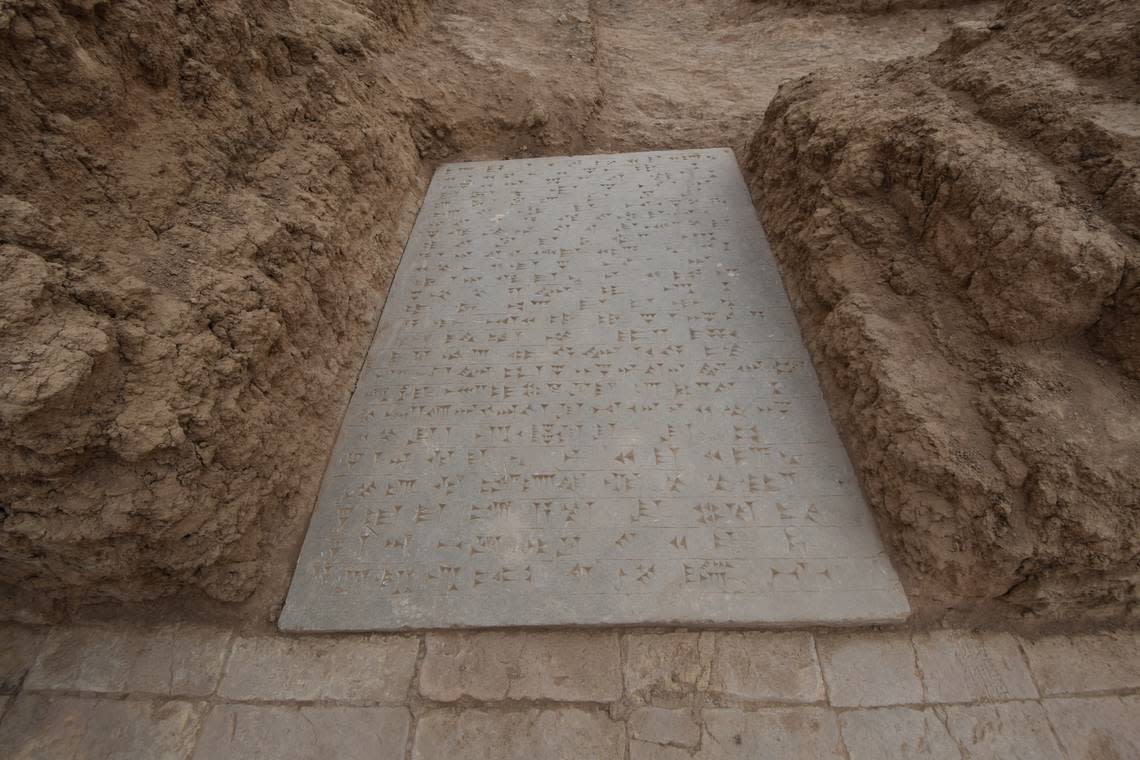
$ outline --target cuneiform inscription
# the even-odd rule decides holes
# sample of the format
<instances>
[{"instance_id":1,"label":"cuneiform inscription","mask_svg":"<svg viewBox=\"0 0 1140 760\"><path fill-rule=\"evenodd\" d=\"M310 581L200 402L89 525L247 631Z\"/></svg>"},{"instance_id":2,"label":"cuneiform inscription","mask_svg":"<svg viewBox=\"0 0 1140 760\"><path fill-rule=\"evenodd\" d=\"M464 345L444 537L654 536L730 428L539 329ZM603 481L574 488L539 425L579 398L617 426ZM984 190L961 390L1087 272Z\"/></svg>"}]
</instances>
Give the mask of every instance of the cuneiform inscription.
<instances>
[{"instance_id":1,"label":"cuneiform inscription","mask_svg":"<svg viewBox=\"0 0 1140 760\"><path fill-rule=\"evenodd\" d=\"M860 593L898 587L833 427L780 280L730 151L716 150L449 165L440 169L433 180L361 375L328 468L285 614L289 620L303 619L306 607L374 616L387 627L457 623L489 615L502 604L543 614L621 619L630 599L657 599L661 620L677 619L669 605L744 605L728 610L735 621L790 594Z\"/></svg>"}]
</instances>

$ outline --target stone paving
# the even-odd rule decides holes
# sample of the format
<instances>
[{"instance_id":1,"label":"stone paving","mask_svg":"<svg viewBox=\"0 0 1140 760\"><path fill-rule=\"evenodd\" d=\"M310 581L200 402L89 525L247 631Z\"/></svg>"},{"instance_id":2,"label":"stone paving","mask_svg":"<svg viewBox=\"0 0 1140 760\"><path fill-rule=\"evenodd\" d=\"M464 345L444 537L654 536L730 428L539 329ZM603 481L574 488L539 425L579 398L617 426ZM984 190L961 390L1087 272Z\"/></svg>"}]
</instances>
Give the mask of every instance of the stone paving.
<instances>
[{"instance_id":1,"label":"stone paving","mask_svg":"<svg viewBox=\"0 0 1140 760\"><path fill-rule=\"evenodd\" d=\"M692 632L682 631L433 632L420 635L246 636L204 626L34 628L0 625L0 758L132 758L452 760L456 758L665 760L684 759L823 758L885 760L893 758L1140 758L1140 632L1122 631L1027 639L1008 633L869 631Z\"/></svg>"}]
</instances>

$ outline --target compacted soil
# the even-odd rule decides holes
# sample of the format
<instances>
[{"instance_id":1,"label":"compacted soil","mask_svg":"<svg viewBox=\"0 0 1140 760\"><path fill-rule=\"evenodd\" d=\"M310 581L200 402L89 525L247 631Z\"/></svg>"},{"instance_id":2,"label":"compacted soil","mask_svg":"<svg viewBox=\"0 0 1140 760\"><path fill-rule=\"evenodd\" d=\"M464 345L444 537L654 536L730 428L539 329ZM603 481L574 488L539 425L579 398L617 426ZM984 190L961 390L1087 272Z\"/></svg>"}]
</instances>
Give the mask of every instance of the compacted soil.
<instances>
[{"instance_id":1,"label":"compacted soil","mask_svg":"<svg viewBox=\"0 0 1140 760\"><path fill-rule=\"evenodd\" d=\"M1044 11L990 4L754 2L747 0L343 0L186 0L159 6L140 0L0 0L0 386L0 578L7 615L34 619L93 603L156 600L186 613L269 622L280 604L337 427L430 171L446 160L729 145L747 162L755 193L835 413L919 610L1126 614L1136 597L1136 330L1135 207L1136 15L1125 2L1043 3ZM831 241L842 238L850 251L836 264ZM962 159L1001 148L990 164Z\"/></svg>"}]
</instances>

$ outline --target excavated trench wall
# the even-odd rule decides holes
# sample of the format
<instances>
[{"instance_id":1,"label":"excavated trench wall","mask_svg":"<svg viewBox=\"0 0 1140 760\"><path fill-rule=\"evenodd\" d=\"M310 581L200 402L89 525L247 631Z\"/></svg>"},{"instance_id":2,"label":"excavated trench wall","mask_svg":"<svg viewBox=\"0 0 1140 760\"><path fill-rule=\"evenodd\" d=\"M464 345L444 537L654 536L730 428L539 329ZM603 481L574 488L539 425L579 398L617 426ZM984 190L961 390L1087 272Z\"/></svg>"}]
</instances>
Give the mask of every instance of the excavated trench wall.
<instances>
[{"instance_id":1,"label":"excavated trench wall","mask_svg":"<svg viewBox=\"0 0 1140 760\"><path fill-rule=\"evenodd\" d=\"M222 600L242 599L256 584L261 557L279 525L300 508L320 469L409 223L420 179L418 150L407 126L385 112L383 90L359 63L375 51L401 43L423 11L420 0L336 5L334 10L277 0L153 3L136 0L18 0L0 5L0 100L0 363L0 582L35 595L138 599L193 585Z\"/></svg>"},{"instance_id":2,"label":"excavated trench wall","mask_svg":"<svg viewBox=\"0 0 1140 760\"><path fill-rule=\"evenodd\" d=\"M1107 0L1074 3L1011 2L996 24L963 26L932 56L803 78L780 89L747 150L752 188L833 409L915 607L922 613L1016 614L1058 620L1135 616L1140 595L1140 103L1140 4Z\"/></svg>"},{"instance_id":3,"label":"excavated trench wall","mask_svg":"<svg viewBox=\"0 0 1140 760\"><path fill-rule=\"evenodd\" d=\"M930 9L947 8L975 4L984 0L750 0L757 4L777 4L789 8L818 11L825 13L886 13L909 9Z\"/></svg>"}]
</instances>

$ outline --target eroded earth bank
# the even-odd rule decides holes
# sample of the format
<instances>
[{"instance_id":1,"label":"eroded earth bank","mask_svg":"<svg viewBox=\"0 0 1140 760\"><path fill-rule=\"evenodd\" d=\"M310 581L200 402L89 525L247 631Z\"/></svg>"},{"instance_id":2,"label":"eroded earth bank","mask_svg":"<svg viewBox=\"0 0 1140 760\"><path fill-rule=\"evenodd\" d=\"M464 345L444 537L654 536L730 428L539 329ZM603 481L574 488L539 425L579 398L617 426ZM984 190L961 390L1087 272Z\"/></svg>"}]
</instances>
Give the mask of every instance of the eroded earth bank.
<instances>
[{"instance_id":1,"label":"eroded earth bank","mask_svg":"<svg viewBox=\"0 0 1140 760\"><path fill-rule=\"evenodd\" d=\"M1011 2L993 23L963 23L931 56L804 78L781 89L746 151L752 187L829 398L895 561L919 609L999 607L1061 619L1135 614L1140 573L1140 125L1140 5L1107 1L1072 3Z\"/></svg>"},{"instance_id":2,"label":"eroded earth bank","mask_svg":"<svg viewBox=\"0 0 1140 760\"><path fill-rule=\"evenodd\" d=\"M1138 10L1131 2L971 4L893 3L758 3L747 0L501 1L493 0L186 0L160 5L134 0L0 0L0 409L0 575L7 616L51 616L85 603L175 598L180 611L269 621L283 596L329 449L430 170L441 160L731 145L745 164L835 415L916 609L935 618L946 610L1084 619L1131 614L1136 605L1140 480L1140 376Z\"/></svg>"}]
</instances>

